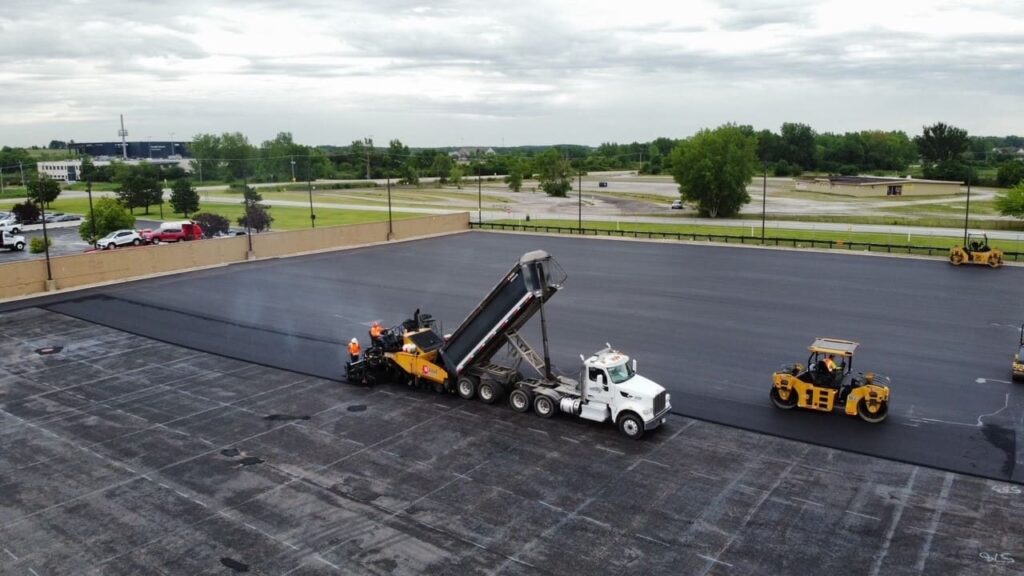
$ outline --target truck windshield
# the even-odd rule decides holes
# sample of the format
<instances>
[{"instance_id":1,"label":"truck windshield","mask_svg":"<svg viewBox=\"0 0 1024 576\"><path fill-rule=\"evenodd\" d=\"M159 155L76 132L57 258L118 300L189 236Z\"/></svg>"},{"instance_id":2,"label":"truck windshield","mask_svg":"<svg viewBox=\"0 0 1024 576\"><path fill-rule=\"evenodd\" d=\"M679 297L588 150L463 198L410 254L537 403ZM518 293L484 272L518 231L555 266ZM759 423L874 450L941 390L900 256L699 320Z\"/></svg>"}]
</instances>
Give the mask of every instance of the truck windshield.
<instances>
[{"instance_id":1,"label":"truck windshield","mask_svg":"<svg viewBox=\"0 0 1024 576\"><path fill-rule=\"evenodd\" d=\"M609 367L608 372L610 380L614 383L621 383L626 381L633 377L635 373L632 367L629 363L624 363L619 365Z\"/></svg>"}]
</instances>

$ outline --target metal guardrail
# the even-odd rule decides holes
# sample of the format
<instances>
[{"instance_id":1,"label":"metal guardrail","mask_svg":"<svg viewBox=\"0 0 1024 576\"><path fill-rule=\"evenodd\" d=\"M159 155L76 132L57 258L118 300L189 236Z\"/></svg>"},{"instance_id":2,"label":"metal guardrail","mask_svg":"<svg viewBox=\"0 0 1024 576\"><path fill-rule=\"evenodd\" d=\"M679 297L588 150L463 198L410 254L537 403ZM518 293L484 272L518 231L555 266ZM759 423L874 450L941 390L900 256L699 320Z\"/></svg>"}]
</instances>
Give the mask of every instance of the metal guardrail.
<instances>
[{"instance_id":1,"label":"metal guardrail","mask_svg":"<svg viewBox=\"0 0 1024 576\"><path fill-rule=\"evenodd\" d=\"M762 245L760 237L712 234L616 229L618 230L539 225L497 223L485 222L481 223L470 222L471 229L483 229L566 234L571 235L629 237L640 239L665 239ZM904 254L910 254L934 256L949 256L950 247L916 246L835 240L806 239L777 237L766 237L763 245L819 248L857 250ZM1024 252L1004 251L1004 260L1020 261L1024 259Z\"/></svg>"}]
</instances>

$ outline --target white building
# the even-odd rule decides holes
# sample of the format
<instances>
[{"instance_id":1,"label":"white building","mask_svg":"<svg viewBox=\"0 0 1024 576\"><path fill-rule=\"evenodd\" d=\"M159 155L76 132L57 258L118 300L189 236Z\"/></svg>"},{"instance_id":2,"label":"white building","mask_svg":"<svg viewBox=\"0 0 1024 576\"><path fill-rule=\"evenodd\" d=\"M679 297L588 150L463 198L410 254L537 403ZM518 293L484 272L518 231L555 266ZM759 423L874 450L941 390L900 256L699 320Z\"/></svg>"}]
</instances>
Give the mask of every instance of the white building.
<instances>
[{"instance_id":1,"label":"white building","mask_svg":"<svg viewBox=\"0 0 1024 576\"><path fill-rule=\"evenodd\" d=\"M79 181L81 172L82 161L78 159L72 160L54 160L37 162L37 170L40 175L44 175L59 182L72 183ZM178 157L165 159L130 159L126 160L94 159L92 163L96 166L107 166L116 161L128 165L136 165L147 163L159 166L178 166L190 173L191 160Z\"/></svg>"}]
</instances>

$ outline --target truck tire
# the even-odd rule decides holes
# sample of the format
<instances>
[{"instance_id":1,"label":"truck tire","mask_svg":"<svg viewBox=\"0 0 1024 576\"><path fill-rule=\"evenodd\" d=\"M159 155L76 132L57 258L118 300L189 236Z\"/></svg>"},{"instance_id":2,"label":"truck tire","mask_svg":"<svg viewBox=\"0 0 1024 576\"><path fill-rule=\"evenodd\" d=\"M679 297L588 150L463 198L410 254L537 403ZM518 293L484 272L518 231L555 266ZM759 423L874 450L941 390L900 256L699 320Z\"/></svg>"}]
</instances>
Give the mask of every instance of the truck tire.
<instances>
[{"instance_id":1,"label":"truck tire","mask_svg":"<svg viewBox=\"0 0 1024 576\"><path fill-rule=\"evenodd\" d=\"M141 244L141 240L137 238L133 240L132 243L134 246L138 246Z\"/></svg>"},{"instance_id":2,"label":"truck tire","mask_svg":"<svg viewBox=\"0 0 1024 576\"><path fill-rule=\"evenodd\" d=\"M632 412L627 412L620 415L618 421L618 427L621 433L633 440L638 440L643 436L645 431L643 421L639 416Z\"/></svg>"},{"instance_id":3,"label":"truck tire","mask_svg":"<svg viewBox=\"0 0 1024 576\"><path fill-rule=\"evenodd\" d=\"M476 380L468 376L461 376L457 382L457 392L460 397L467 400L471 399L476 395L477 385Z\"/></svg>"},{"instance_id":4,"label":"truck tire","mask_svg":"<svg viewBox=\"0 0 1024 576\"><path fill-rule=\"evenodd\" d=\"M510 393L509 398L509 404L514 411L521 413L525 413L529 411L532 403L532 399L530 393L521 388L517 388Z\"/></svg>"},{"instance_id":5,"label":"truck tire","mask_svg":"<svg viewBox=\"0 0 1024 576\"><path fill-rule=\"evenodd\" d=\"M159 237L154 237L149 241L153 244L156 245L160 244L161 241Z\"/></svg>"},{"instance_id":6,"label":"truck tire","mask_svg":"<svg viewBox=\"0 0 1024 576\"><path fill-rule=\"evenodd\" d=\"M539 394L534 397L534 410L537 415L543 418L552 418L557 410L557 408L554 401L546 395Z\"/></svg>"},{"instance_id":7,"label":"truck tire","mask_svg":"<svg viewBox=\"0 0 1024 576\"><path fill-rule=\"evenodd\" d=\"M480 401L485 404L493 404L500 399L504 391L502 385L489 381L482 381L477 390L477 395Z\"/></svg>"},{"instance_id":8,"label":"truck tire","mask_svg":"<svg viewBox=\"0 0 1024 576\"><path fill-rule=\"evenodd\" d=\"M25 247L25 243L20 241L15 243L14 248L17 251L23 251Z\"/></svg>"}]
</instances>

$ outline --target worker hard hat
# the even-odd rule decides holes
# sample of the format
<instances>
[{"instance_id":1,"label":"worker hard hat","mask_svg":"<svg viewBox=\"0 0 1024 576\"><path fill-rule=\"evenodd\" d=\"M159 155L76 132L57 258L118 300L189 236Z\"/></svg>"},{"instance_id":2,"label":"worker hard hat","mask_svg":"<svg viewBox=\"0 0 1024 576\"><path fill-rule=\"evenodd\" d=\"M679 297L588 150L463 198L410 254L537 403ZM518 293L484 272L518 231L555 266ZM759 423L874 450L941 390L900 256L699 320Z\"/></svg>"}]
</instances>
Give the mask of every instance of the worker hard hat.
<instances>
[{"instance_id":1,"label":"worker hard hat","mask_svg":"<svg viewBox=\"0 0 1024 576\"><path fill-rule=\"evenodd\" d=\"M350 342L354 344L357 344L358 342L357 338L352 338Z\"/></svg>"}]
</instances>

